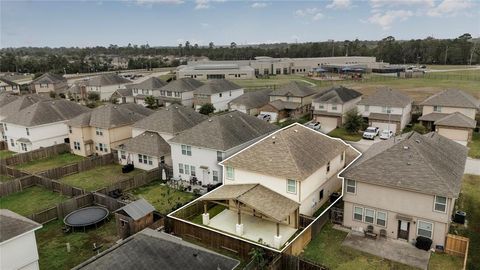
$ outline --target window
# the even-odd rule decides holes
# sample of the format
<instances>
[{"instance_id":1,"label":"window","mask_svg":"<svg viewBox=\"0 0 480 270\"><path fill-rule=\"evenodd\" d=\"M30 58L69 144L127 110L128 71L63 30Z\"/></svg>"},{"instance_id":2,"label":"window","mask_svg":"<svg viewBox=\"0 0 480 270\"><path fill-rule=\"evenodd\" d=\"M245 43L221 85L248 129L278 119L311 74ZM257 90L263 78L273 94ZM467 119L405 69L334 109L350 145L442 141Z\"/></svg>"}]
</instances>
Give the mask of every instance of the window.
<instances>
[{"instance_id":1,"label":"window","mask_svg":"<svg viewBox=\"0 0 480 270\"><path fill-rule=\"evenodd\" d=\"M26 135L29 136L30 135L29 128L26 128Z\"/></svg>"},{"instance_id":2,"label":"window","mask_svg":"<svg viewBox=\"0 0 480 270\"><path fill-rule=\"evenodd\" d=\"M331 107L333 111L336 111L337 109L337 105L332 105L332 107Z\"/></svg>"},{"instance_id":3,"label":"window","mask_svg":"<svg viewBox=\"0 0 480 270\"><path fill-rule=\"evenodd\" d=\"M74 144L74 149L76 150L80 150L81 148L80 147L80 143L75 141Z\"/></svg>"},{"instance_id":4,"label":"window","mask_svg":"<svg viewBox=\"0 0 480 270\"><path fill-rule=\"evenodd\" d=\"M21 143L21 147L22 151L27 151L27 145L25 143Z\"/></svg>"},{"instance_id":5,"label":"window","mask_svg":"<svg viewBox=\"0 0 480 270\"><path fill-rule=\"evenodd\" d=\"M326 167L327 173L330 171L330 160L327 164L327 169Z\"/></svg>"},{"instance_id":6,"label":"window","mask_svg":"<svg viewBox=\"0 0 480 270\"><path fill-rule=\"evenodd\" d=\"M143 163L143 155L142 154L138 154L138 159L139 163Z\"/></svg>"},{"instance_id":7,"label":"window","mask_svg":"<svg viewBox=\"0 0 480 270\"><path fill-rule=\"evenodd\" d=\"M345 152L344 150L340 156L340 161L343 161L344 160Z\"/></svg>"},{"instance_id":8,"label":"window","mask_svg":"<svg viewBox=\"0 0 480 270\"><path fill-rule=\"evenodd\" d=\"M221 98L222 97L222 93L219 93L219 97Z\"/></svg>"},{"instance_id":9,"label":"window","mask_svg":"<svg viewBox=\"0 0 480 270\"><path fill-rule=\"evenodd\" d=\"M387 214L386 212L378 211L377 212L376 219L376 223L377 225L385 227L386 226Z\"/></svg>"},{"instance_id":10,"label":"window","mask_svg":"<svg viewBox=\"0 0 480 270\"><path fill-rule=\"evenodd\" d=\"M354 220L361 221L363 221L363 209L364 208L355 206L354 209Z\"/></svg>"},{"instance_id":11,"label":"window","mask_svg":"<svg viewBox=\"0 0 480 270\"><path fill-rule=\"evenodd\" d=\"M435 196L434 209L436 211L445 213L446 212L447 204L447 198L442 196Z\"/></svg>"},{"instance_id":12,"label":"window","mask_svg":"<svg viewBox=\"0 0 480 270\"><path fill-rule=\"evenodd\" d=\"M8 131L7 124L5 123L3 124L4 126L5 131Z\"/></svg>"},{"instance_id":13,"label":"window","mask_svg":"<svg viewBox=\"0 0 480 270\"><path fill-rule=\"evenodd\" d=\"M383 107L382 108L382 112L385 113L389 114L393 112L392 111L391 107L385 106Z\"/></svg>"},{"instance_id":14,"label":"window","mask_svg":"<svg viewBox=\"0 0 480 270\"><path fill-rule=\"evenodd\" d=\"M375 211L371 209L365 209L365 222L368 223L372 223L373 225L375 218Z\"/></svg>"},{"instance_id":15,"label":"window","mask_svg":"<svg viewBox=\"0 0 480 270\"><path fill-rule=\"evenodd\" d=\"M433 109L434 112L441 112L442 111L442 107L440 106L434 106Z\"/></svg>"},{"instance_id":16,"label":"window","mask_svg":"<svg viewBox=\"0 0 480 270\"><path fill-rule=\"evenodd\" d=\"M356 181L347 179L346 184L346 191L347 193L351 193L355 194L356 192Z\"/></svg>"},{"instance_id":17,"label":"window","mask_svg":"<svg viewBox=\"0 0 480 270\"><path fill-rule=\"evenodd\" d=\"M219 161L219 162L223 160L223 153L221 151L217 151L217 161Z\"/></svg>"},{"instance_id":18,"label":"window","mask_svg":"<svg viewBox=\"0 0 480 270\"><path fill-rule=\"evenodd\" d=\"M287 179L287 192L290 193L296 194L297 186L297 181L291 179Z\"/></svg>"},{"instance_id":19,"label":"window","mask_svg":"<svg viewBox=\"0 0 480 270\"><path fill-rule=\"evenodd\" d=\"M167 91L167 96L170 97L172 96L172 91Z\"/></svg>"},{"instance_id":20,"label":"window","mask_svg":"<svg viewBox=\"0 0 480 270\"><path fill-rule=\"evenodd\" d=\"M124 151L120 151L121 159L126 159L126 152Z\"/></svg>"},{"instance_id":21,"label":"window","mask_svg":"<svg viewBox=\"0 0 480 270\"><path fill-rule=\"evenodd\" d=\"M101 136L103 136L103 130L100 128L96 128L96 135Z\"/></svg>"},{"instance_id":22,"label":"window","mask_svg":"<svg viewBox=\"0 0 480 270\"><path fill-rule=\"evenodd\" d=\"M96 150L103 151L104 151L104 144L100 143L98 145L98 149Z\"/></svg>"},{"instance_id":23,"label":"window","mask_svg":"<svg viewBox=\"0 0 480 270\"><path fill-rule=\"evenodd\" d=\"M73 127L69 126L68 125L69 133L72 133L72 128Z\"/></svg>"},{"instance_id":24,"label":"window","mask_svg":"<svg viewBox=\"0 0 480 270\"><path fill-rule=\"evenodd\" d=\"M214 182L218 182L219 180L219 178L218 171L213 170L212 172L213 180Z\"/></svg>"},{"instance_id":25,"label":"window","mask_svg":"<svg viewBox=\"0 0 480 270\"><path fill-rule=\"evenodd\" d=\"M322 190L324 189L320 190L319 197L319 201L321 201L323 199L324 195L324 190Z\"/></svg>"},{"instance_id":26,"label":"window","mask_svg":"<svg viewBox=\"0 0 480 270\"><path fill-rule=\"evenodd\" d=\"M152 159L151 157L145 155L139 154L138 155L138 159L139 163L147 164L151 165L153 164Z\"/></svg>"},{"instance_id":27,"label":"window","mask_svg":"<svg viewBox=\"0 0 480 270\"><path fill-rule=\"evenodd\" d=\"M161 156L160 159L160 163L163 164L165 163L165 156Z\"/></svg>"},{"instance_id":28,"label":"window","mask_svg":"<svg viewBox=\"0 0 480 270\"><path fill-rule=\"evenodd\" d=\"M181 145L182 153L182 155L186 155L191 156L192 154L191 150L191 146L185 145Z\"/></svg>"},{"instance_id":29,"label":"window","mask_svg":"<svg viewBox=\"0 0 480 270\"><path fill-rule=\"evenodd\" d=\"M185 173L185 174L189 175L190 173L190 166L188 165L184 165Z\"/></svg>"},{"instance_id":30,"label":"window","mask_svg":"<svg viewBox=\"0 0 480 270\"><path fill-rule=\"evenodd\" d=\"M323 104L319 104L318 106L319 110L323 110L324 109L324 105Z\"/></svg>"},{"instance_id":31,"label":"window","mask_svg":"<svg viewBox=\"0 0 480 270\"><path fill-rule=\"evenodd\" d=\"M428 222L424 221L418 220L417 225L417 236L421 236L429 238L432 238L433 227L433 223Z\"/></svg>"},{"instance_id":32,"label":"window","mask_svg":"<svg viewBox=\"0 0 480 270\"><path fill-rule=\"evenodd\" d=\"M174 92L175 97L181 97L181 93L179 92Z\"/></svg>"},{"instance_id":33,"label":"window","mask_svg":"<svg viewBox=\"0 0 480 270\"><path fill-rule=\"evenodd\" d=\"M13 139L10 139L11 145L13 147L15 147L15 143Z\"/></svg>"},{"instance_id":34,"label":"window","mask_svg":"<svg viewBox=\"0 0 480 270\"><path fill-rule=\"evenodd\" d=\"M179 163L179 173L182 174L184 173L184 168L182 163Z\"/></svg>"},{"instance_id":35,"label":"window","mask_svg":"<svg viewBox=\"0 0 480 270\"><path fill-rule=\"evenodd\" d=\"M226 178L232 180L234 179L234 168L229 166L227 166L226 169Z\"/></svg>"},{"instance_id":36,"label":"window","mask_svg":"<svg viewBox=\"0 0 480 270\"><path fill-rule=\"evenodd\" d=\"M196 176L195 167L196 166L190 166L190 172L191 176Z\"/></svg>"},{"instance_id":37,"label":"window","mask_svg":"<svg viewBox=\"0 0 480 270\"><path fill-rule=\"evenodd\" d=\"M160 90L160 94L161 96L165 96L165 90Z\"/></svg>"},{"instance_id":38,"label":"window","mask_svg":"<svg viewBox=\"0 0 480 270\"><path fill-rule=\"evenodd\" d=\"M153 162L152 157L149 156L147 157L148 161L148 165L153 165Z\"/></svg>"}]
</instances>

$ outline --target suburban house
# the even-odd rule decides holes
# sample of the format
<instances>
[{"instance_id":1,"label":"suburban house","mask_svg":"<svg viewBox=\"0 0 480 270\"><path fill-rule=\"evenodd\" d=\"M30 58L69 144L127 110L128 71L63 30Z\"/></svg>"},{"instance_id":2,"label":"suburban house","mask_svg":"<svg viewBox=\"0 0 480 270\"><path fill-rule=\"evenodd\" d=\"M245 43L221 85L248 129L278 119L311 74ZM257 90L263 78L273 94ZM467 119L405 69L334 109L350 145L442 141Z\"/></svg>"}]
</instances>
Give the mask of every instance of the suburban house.
<instances>
[{"instance_id":1,"label":"suburban house","mask_svg":"<svg viewBox=\"0 0 480 270\"><path fill-rule=\"evenodd\" d=\"M271 115L271 121L274 122L287 118L298 118L310 112L311 105L313 96L319 92L313 88L306 85L306 84L295 81L293 81L276 89L269 94L270 99L269 103L260 108L260 113Z\"/></svg>"},{"instance_id":2,"label":"suburban house","mask_svg":"<svg viewBox=\"0 0 480 270\"><path fill-rule=\"evenodd\" d=\"M419 119L423 125L432 131L436 131L441 135L460 143L465 144L472 139L473 130L476 126L475 116L480 106L480 101L469 94L459 90L445 90L428 98L420 104L422 107L422 115Z\"/></svg>"},{"instance_id":3,"label":"suburban house","mask_svg":"<svg viewBox=\"0 0 480 270\"><path fill-rule=\"evenodd\" d=\"M20 85L14 82L4 78L0 78L0 93L4 92L15 93L20 93Z\"/></svg>"},{"instance_id":4,"label":"suburban house","mask_svg":"<svg viewBox=\"0 0 480 270\"><path fill-rule=\"evenodd\" d=\"M201 106L207 103L211 103L215 108L215 112L228 110L228 103L234 99L240 96L244 93L244 89L240 86L230 81L223 79L216 79L208 81L203 85L197 88L194 92L194 101L195 109L199 110Z\"/></svg>"},{"instance_id":5,"label":"suburban house","mask_svg":"<svg viewBox=\"0 0 480 270\"><path fill-rule=\"evenodd\" d=\"M124 88L126 84L132 83L131 81L120 76L116 74L104 74L97 76L93 77L80 82L79 81L79 85L84 85L87 92L97 92L100 96L100 100L109 100L114 92L118 89Z\"/></svg>"},{"instance_id":6,"label":"suburban house","mask_svg":"<svg viewBox=\"0 0 480 270\"><path fill-rule=\"evenodd\" d=\"M42 225L7 209L0 209L0 269L28 269L35 270L39 269L39 258L35 236L35 231L43 227Z\"/></svg>"},{"instance_id":7,"label":"suburban house","mask_svg":"<svg viewBox=\"0 0 480 270\"><path fill-rule=\"evenodd\" d=\"M153 111L140 105L134 104L123 104L117 105L111 104L107 104L82 114L74 118L67 123L69 131L70 146L73 153L82 156L89 156L95 154L100 155L110 153L112 149L123 143L128 139L132 137L132 124L153 113Z\"/></svg>"},{"instance_id":8,"label":"suburban house","mask_svg":"<svg viewBox=\"0 0 480 270\"><path fill-rule=\"evenodd\" d=\"M148 228L147 228L133 235L108 249L73 268L75 270L86 270L107 269L126 270L135 269L190 270L207 270L211 269L226 270L236 269L240 263L239 261L185 241L178 237Z\"/></svg>"},{"instance_id":9,"label":"suburban house","mask_svg":"<svg viewBox=\"0 0 480 270\"><path fill-rule=\"evenodd\" d=\"M320 122L322 131L327 133L336 128L342 126L345 120L346 113L356 107L356 105L361 99L362 94L352 89L341 86L335 86L315 96L312 102L313 118L316 121Z\"/></svg>"},{"instance_id":10,"label":"suburban house","mask_svg":"<svg viewBox=\"0 0 480 270\"><path fill-rule=\"evenodd\" d=\"M213 116L191 128L183 131L179 134L169 140L172 157L174 178L179 179L188 180L195 177L203 184L217 184L222 182L222 169L217 163L221 161L256 141L265 135L270 133L277 129L277 127L257 118L237 111L233 111Z\"/></svg>"},{"instance_id":11,"label":"suburban house","mask_svg":"<svg viewBox=\"0 0 480 270\"><path fill-rule=\"evenodd\" d=\"M357 160L339 176L344 177L344 215L343 225L359 231L366 230L368 226L373 226L373 233L385 235L390 238L414 242L418 236L430 238L433 242L432 248L438 245L445 246L445 239L448 232L455 202L459 195L467 154L467 148L433 132L423 135L414 132L410 132L394 138L374 144Z\"/></svg>"},{"instance_id":12,"label":"suburban house","mask_svg":"<svg viewBox=\"0 0 480 270\"><path fill-rule=\"evenodd\" d=\"M65 78L61 75L49 73L45 73L36 79L31 82L30 84L33 90L38 94L49 94L50 92L59 93L63 91L68 87L66 78Z\"/></svg>"},{"instance_id":13,"label":"suburban house","mask_svg":"<svg viewBox=\"0 0 480 270\"><path fill-rule=\"evenodd\" d=\"M237 110L250 115L255 116L260 113L259 109L270 102L269 94L274 90L270 89L262 89L258 90L246 92L240 96L234 99L228 103L229 110Z\"/></svg>"},{"instance_id":14,"label":"suburban house","mask_svg":"<svg viewBox=\"0 0 480 270\"><path fill-rule=\"evenodd\" d=\"M149 96L160 97L160 88L168 84L156 77L151 77L141 82L136 84L126 85L125 88L131 91L133 98L134 103L141 104L139 105L148 106L144 101L145 97ZM122 98L122 103L126 103L126 98L124 101Z\"/></svg>"},{"instance_id":15,"label":"suburban house","mask_svg":"<svg viewBox=\"0 0 480 270\"><path fill-rule=\"evenodd\" d=\"M176 103L188 107L192 107L194 102L194 90L203 85L203 83L197 80L190 78L181 78L176 80L173 80L164 86L160 90L160 95L157 97L160 103L166 106Z\"/></svg>"},{"instance_id":16,"label":"suburban house","mask_svg":"<svg viewBox=\"0 0 480 270\"><path fill-rule=\"evenodd\" d=\"M90 109L68 100L61 99L57 100L46 100L37 102L21 110L14 114L11 114L3 120L5 135L8 142L8 150L15 152L25 152L62 143L68 142L69 133L67 125L65 123L71 119L83 113L90 111Z\"/></svg>"},{"instance_id":17,"label":"suburban house","mask_svg":"<svg viewBox=\"0 0 480 270\"><path fill-rule=\"evenodd\" d=\"M362 98L362 100L357 103L357 108L359 113L368 120L368 126L378 127L381 130L390 130L396 133L400 133L401 131L411 120L412 99L401 92L387 88L381 88L371 95Z\"/></svg>"}]
</instances>

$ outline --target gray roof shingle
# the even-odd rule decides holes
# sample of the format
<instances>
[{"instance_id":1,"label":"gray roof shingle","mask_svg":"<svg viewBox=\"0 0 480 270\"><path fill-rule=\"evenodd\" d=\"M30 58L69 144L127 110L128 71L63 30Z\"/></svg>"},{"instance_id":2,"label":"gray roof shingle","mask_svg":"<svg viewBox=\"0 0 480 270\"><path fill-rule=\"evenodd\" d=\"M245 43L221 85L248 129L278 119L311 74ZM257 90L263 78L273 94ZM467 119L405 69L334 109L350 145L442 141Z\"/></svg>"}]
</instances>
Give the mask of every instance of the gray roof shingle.
<instances>
[{"instance_id":1,"label":"gray roof shingle","mask_svg":"<svg viewBox=\"0 0 480 270\"><path fill-rule=\"evenodd\" d=\"M18 86L20 85L12 81L2 77L0 77L0 81L1 81L11 86Z\"/></svg>"},{"instance_id":2,"label":"gray roof shingle","mask_svg":"<svg viewBox=\"0 0 480 270\"><path fill-rule=\"evenodd\" d=\"M161 88L161 90L169 91L182 92L188 92L193 91L199 87L203 85L203 83L199 81L192 78L182 78L180 79L171 81L171 82Z\"/></svg>"},{"instance_id":3,"label":"gray roof shingle","mask_svg":"<svg viewBox=\"0 0 480 270\"><path fill-rule=\"evenodd\" d=\"M125 87L128 89L143 89L154 90L159 89L164 86L168 84L156 77L151 77L139 83L126 85Z\"/></svg>"},{"instance_id":4,"label":"gray roof shingle","mask_svg":"<svg viewBox=\"0 0 480 270\"><path fill-rule=\"evenodd\" d=\"M445 90L434 95L430 97L423 101L420 105L434 106L444 106L453 107L468 108L472 108L479 109L480 105L480 101L475 98L466 92L454 89L448 89L450 90Z\"/></svg>"},{"instance_id":5,"label":"gray roof shingle","mask_svg":"<svg viewBox=\"0 0 480 270\"><path fill-rule=\"evenodd\" d=\"M283 96L302 97L306 97L315 94L319 93L319 91L311 87L310 87L303 83L295 81L293 81L289 83L281 86L277 89L271 92L269 96Z\"/></svg>"},{"instance_id":6,"label":"gray roof shingle","mask_svg":"<svg viewBox=\"0 0 480 270\"><path fill-rule=\"evenodd\" d=\"M133 81L131 81L116 74L104 74L102 75L96 76L86 80L84 83L88 86L102 86L115 85L131 83Z\"/></svg>"},{"instance_id":7,"label":"gray roof shingle","mask_svg":"<svg viewBox=\"0 0 480 270\"><path fill-rule=\"evenodd\" d=\"M211 80L199 87L194 91L194 94L210 95L213 94L220 93L233 90L241 89L244 88L228 80L222 79L218 79L216 80Z\"/></svg>"},{"instance_id":8,"label":"gray roof shingle","mask_svg":"<svg viewBox=\"0 0 480 270\"><path fill-rule=\"evenodd\" d=\"M136 221L150 213L154 211L155 209L152 205L145 200L145 199L141 198L124 206L114 212L123 211L134 220Z\"/></svg>"},{"instance_id":9,"label":"gray roof shingle","mask_svg":"<svg viewBox=\"0 0 480 270\"><path fill-rule=\"evenodd\" d=\"M361 93L349 88L347 88L343 86L335 86L315 96L313 101L316 102L320 103L339 104L343 104L359 97L363 95Z\"/></svg>"},{"instance_id":10,"label":"gray roof shingle","mask_svg":"<svg viewBox=\"0 0 480 270\"><path fill-rule=\"evenodd\" d=\"M29 231L38 229L42 227L42 225L7 209L0 209L0 243L2 243L13 238Z\"/></svg>"},{"instance_id":11,"label":"gray roof shingle","mask_svg":"<svg viewBox=\"0 0 480 270\"><path fill-rule=\"evenodd\" d=\"M269 94L274 90L268 89L260 89L262 90L250 91L245 93L238 97L234 99L230 102L230 105L242 105L246 107L246 109L259 108L269 103Z\"/></svg>"},{"instance_id":12,"label":"gray roof shingle","mask_svg":"<svg viewBox=\"0 0 480 270\"><path fill-rule=\"evenodd\" d=\"M30 95L24 95L20 96L14 100L4 105L2 105L2 107L0 111L0 115L3 117L7 117L11 115L13 115L19 112L19 111L40 101L49 100L50 100L50 98L40 95L36 94L32 94Z\"/></svg>"},{"instance_id":13,"label":"gray roof shingle","mask_svg":"<svg viewBox=\"0 0 480 270\"><path fill-rule=\"evenodd\" d=\"M158 133L154 132L148 132L148 131L139 135L128 140L117 148L123 150L130 152L147 155L149 156L158 157L170 155L170 146Z\"/></svg>"},{"instance_id":14,"label":"gray roof shingle","mask_svg":"<svg viewBox=\"0 0 480 270\"><path fill-rule=\"evenodd\" d=\"M4 106L18 99L19 97L19 96L4 92L5 93L0 93L0 108L3 109L3 105Z\"/></svg>"},{"instance_id":15,"label":"gray roof shingle","mask_svg":"<svg viewBox=\"0 0 480 270\"><path fill-rule=\"evenodd\" d=\"M435 121L433 125L439 126L458 127L471 128L475 128L476 126L476 122L475 120L470 118L459 112L455 112Z\"/></svg>"},{"instance_id":16,"label":"gray roof shingle","mask_svg":"<svg viewBox=\"0 0 480 270\"><path fill-rule=\"evenodd\" d=\"M411 103L412 103L412 99L406 95L398 91L387 88L383 88L378 90L373 94L365 97L357 104L363 105L376 106L398 107L402 108L406 106Z\"/></svg>"},{"instance_id":17,"label":"gray roof shingle","mask_svg":"<svg viewBox=\"0 0 480 270\"><path fill-rule=\"evenodd\" d=\"M49 83L52 84L60 82L66 82L67 80L62 75L49 73L45 73L33 81L32 80L32 84L45 84Z\"/></svg>"},{"instance_id":18,"label":"gray roof shingle","mask_svg":"<svg viewBox=\"0 0 480 270\"><path fill-rule=\"evenodd\" d=\"M299 102L285 101L278 99L273 101L268 103L268 104L277 110L283 110L285 109L294 110L302 106L303 105Z\"/></svg>"}]
</instances>

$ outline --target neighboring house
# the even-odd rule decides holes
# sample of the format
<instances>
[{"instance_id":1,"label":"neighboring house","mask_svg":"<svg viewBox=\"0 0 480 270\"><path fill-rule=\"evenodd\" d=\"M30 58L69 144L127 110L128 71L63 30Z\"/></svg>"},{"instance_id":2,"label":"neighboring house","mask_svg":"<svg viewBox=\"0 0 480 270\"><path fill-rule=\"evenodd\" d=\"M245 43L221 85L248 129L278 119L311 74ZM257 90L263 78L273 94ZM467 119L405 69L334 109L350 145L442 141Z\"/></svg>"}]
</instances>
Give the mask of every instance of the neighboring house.
<instances>
[{"instance_id":1,"label":"neighboring house","mask_svg":"<svg viewBox=\"0 0 480 270\"><path fill-rule=\"evenodd\" d=\"M19 98L19 96L10 94L11 93L2 92L4 93L0 93L0 136L0 141L4 141L5 139L4 127L2 122L1 121L3 119L6 117L4 113L3 115L4 106L5 106Z\"/></svg>"},{"instance_id":2,"label":"neighboring house","mask_svg":"<svg viewBox=\"0 0 480 270\"><path fill-rule=\"evenodd\" d=\"M422 115L419 119L426 128L437 132L441 135L460 143L465 144L472 139L473 130L476 126L475 116L480 106L480 101L469 94L459 90L445 90L428 98L420 104L422 107Z\"/></svg>"},{"instance_id":3,"label":"neighboring house","mask_svg":"<svg viewBox=\"0 0 480 270\"><path fill-rule=\"evenodd\" d=\"M228 110L228 103L234 99L240 96L244 93L244 89L240 86L230 81L222 79L217 79L215 80L211 80L207 82L203 85L197 88L194 92L194 101L195 109L198 110L202 107L201 106L207 103L211 103L215 108L215 112Z\"/></svg>"},{"instance_id":4,"label":"neighboring house","mask_svg":"<svg viewBox=\"0 0 480 270\"><path fill-rule=\"evenodd\" d=\"M35 92L38 94L48 94L51 92L58 93L62 92L68 88L67 82L66 78L65 78L61 75L49 73L45 73L36 79L31 82L30 84Z\"/></svg>"},{"instance_id":5,"label":"neighboring house","mask_svg":"<svg viewBox=\"0 0 480 270\"><path fill-rule=\"evenodd\" d=\"M105 154L110 153L112 148L116 147L123 143L128 139L132 137L132 124L153 113L153 111L137 104L122 104L118 105L110 104L106 104L74 118L66 124L69 126L69 132L70 146L73 153L82 156L89 156L95 154Z\"/></svg>"},{"instance_id":6,"label":"neighboring house","mask_svg":"<svg viewBox=\"0 0 480 270\"><path fill-rule=\"evenodd\" d=\"M119 104L132 103L136 103L131 89L121 88L123 89L118 89L112 94L111 99L117 99L117 100Z\"/></svg>"},{"instance_id":7,"label":"neighboring house","mask_svg":"<svg viewBox=\"0 0 480 270\"><path fill-rule=\"evenodd\" d=\"M156 97L156 98L160 96L160 88L168 84L156 77L151 77L141 82L136 84L125 85L125 88L131 90L134 102L135 103L145 106L148 106L145 102L145 97L150 96Z\"/></svg>"},{"instance_id":8,"label":"neighboring house","mask_svg":"<svg viewBox=\"0 0 480 270\"><path fill-rule=\"evenodd\" d=\"M271 102L260 108L260 113L271 115L271 121L274 122L287 118L297 118L309 113L313 96L319 92L313 88L306 85L306 84L294 81L282 86L279 89L272 91L269 95Z\"/></svg>"},{"instance_id":9,"label":"neighboring house","mask_svg":"<svg viewBox=\"0 0 480 270\"><path fill-rule=\"evenodd\" d=\"M109 100L114 92L119 89L124 88L126 84L130 84L131 81L120 76L116 74L105 74L93 77L84 81L79 82L79 85L85 85L87 92L92 92L90 91L97 92L100 96L100 100Z\"/></svg>"},{"instance_id":10,"label":"neighboring house","mask_svg":"<svg viewBox=\"0 0 480 270\"><path fill-rule=\"evenodd\" d=\"M176 103L189 107L193 107L194 97L194 90L198 88L204 84L197 80L190 78L181 78L176 80L172 80L171 82L164 86L160 90L160 95L156 98L158 98L159 102L166 106Z\"/></svg>"},{"instance_id":11,"label":"neighboring house","mask_svg":"<svg viewBox=\"0 0 480 270\"><path fill-rule=\"evenodd\" d=\"M380 130L390 130L396 133L400 133L401 131L411 120L412 99L401 92L387 88L384 88L377 91L373 94L362 98L362 100L356 104L358 111L363 117L368 119L368 126L378 127Z\"/></svg>"},{"instance_id":12,"label":"neighboring house","mask_svg":"<svg viewBox=\"0 0 480 270\"><path fill-rule=\"evenodd\" d=\"M128 270L132 269L145 270L155 269L170 270L208 270L212 269L225 270L236 269L239 264L239 261L217 253L183 240L180 238L166 233L147 228L142 231L119 243L73 268L75 270L88 270L105 269Z\"/></svg>"},{"instance_id":13,"label":"neighboring house","mask_svg":"<svg viewBox=\"0 0 480 270\"><path fill-rule=\"evenodd\" d=\"M381 230L385 230L388 238L403 239L409 242L415 242L417 236L427 237L433 240L432 248L438 245L445 246L445 239L448 232L455 202L459 195L467 154L467 148L433 132L425 135L412 132L373 145L356 161L343 172L340 176L344 177L344 215L343 225L356 230L366 229L370 225L374 227L373 231L378 234Z\"/></svg>"},{"instance_id":14,"label":"neighboring house","mask_svg":"<svg viewBox=\"0 0 480 270\"><path fill-rule=\"evenodd\" d=\"M191 108L179 105L171 105L165 108L162 108L147 117L144 118L133 124L132 137L136 137L144 132L149 131L158 133L163 139L167 141L181 132L195 126L208 118L208 117L195 111Z\"/></svg>"},{"instance_id":15,"label":"neighboring house","mask_svg":"<svg viewBox=\"0 0 480 270\"><path fill-rule=\"evenodd\" d=\"M8 150L15 152L25 152L62 143L68 142L69 132L66 122L71 119L91 110L74 102L62 99L57 100L47 100L37 102L3 119L5 136L8 143Z\"/></svg>"},{"instance_id":16,"label":"neighboring house","mask_svg":"<svg viewBox=\"0 0 480 270\"><path fill-rule=\"evenodd\" d=\"M0 269L27 269L32 270L39 269L39 258L35 236L35 231L43 227L42 225L7 209L0 209Z\"/></svg>"},{"instance_id":17,"label":"neighboring house","mask_svg":"<svg viewBox=\"0 0 480 270\"><path fill-rule=\"evenodd\" d=\"M255 116L259 114L259 109L270 102L269 94L274 90L270 89L260 89L262 90L249 91L234 99L228 103L229 110L237 110L250 115Z\"/></svg>"},{"instance_id":18,"label":"neighboring house","mask_svg":"<svg viewBox=\"0 0 480 270\"><path fill-rule=\"evenodd\" d=\"M278 127L257 118L237 111L235 111L213 116L189 129L185 130L170 140L174 178L187 180L194 176L204 184L214 184L221 183L222 179L222 169L217 163L221 161L256 141L265 135L274 131Z\"/></svg>"},{"instance_id":19,"label":"neighboring house","mask_svg":"<svg viewBox=\"0 0 480 270\"><path fill-rule=\"evenodd\" d=\"M294 201L300 205L300 214L311 216L325 203L329 201L329 195L342 189L342 180L336 176L347 164L345 156L348 149L352 148L339 139L332 138L297 123L295 123L269 135L252 145L219 163L225 168L224 180L223 185L260 184Z\"/></svg>"},{"instance_id":20,"label":"neighboring house","mask_svg":"<svg viewBox=\"0 0 480 270\"><path fill-rule=\"evenodd\" d=\"M88 98L88 94L86 88L86 86L78 83L75 83L62 92L64 95L65 93L66 98L77 100L85 100Z\"/></svg>"},{"instance_id":21,"label":"neighboring house","mask_svg":"<svg viewBox=\"0 0 480 270\"><path fill-rule=\"evenodd\" d=\"M356 107L356 105L361 99L362 94L352 89L341 86L335 86L315 96L312 102L313 117L315 121L320 122L322 130L327 133L332 130L343 125L345 120L346 113Z\"/></svg>"},{"instance_id":22,"label":"neighboring house","mask_svg":"<svg viewBox=\"0 0 480 270\"><path fill-rule=\"evenodd\" d=\"M1 78L0 79L0 93L5 92L16 93L20 93L20 85L14 82L7 79Z\"/></svg>"}]
</instances>

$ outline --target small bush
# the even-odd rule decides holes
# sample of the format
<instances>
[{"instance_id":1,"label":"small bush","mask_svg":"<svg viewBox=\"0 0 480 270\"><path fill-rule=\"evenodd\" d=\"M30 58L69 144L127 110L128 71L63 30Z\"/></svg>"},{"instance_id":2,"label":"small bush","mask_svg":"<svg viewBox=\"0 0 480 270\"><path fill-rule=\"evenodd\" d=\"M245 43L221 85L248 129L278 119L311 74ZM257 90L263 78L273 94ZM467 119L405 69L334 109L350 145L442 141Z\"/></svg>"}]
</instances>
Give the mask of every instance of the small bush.
<instances>
[{"instance_id":1,"label":"small bush","mask_svg":"<svg viewBox=\"0 0 480 270\"><path fill-rule=\"evenodd\" d=\"M429 131L428 130L426 127L419 123L418 123L414 125L412 129L414 131L421 134L425 134Z\"/></svg>"}]
</instances>

